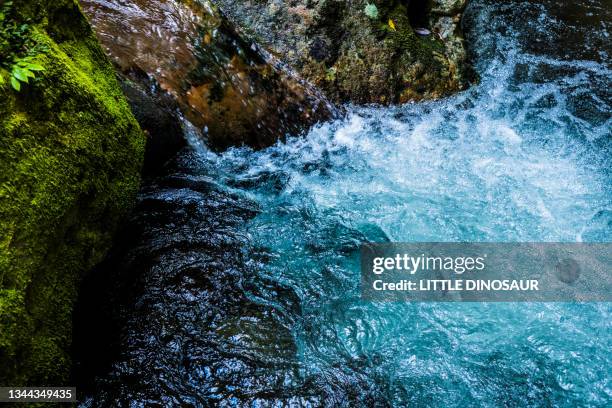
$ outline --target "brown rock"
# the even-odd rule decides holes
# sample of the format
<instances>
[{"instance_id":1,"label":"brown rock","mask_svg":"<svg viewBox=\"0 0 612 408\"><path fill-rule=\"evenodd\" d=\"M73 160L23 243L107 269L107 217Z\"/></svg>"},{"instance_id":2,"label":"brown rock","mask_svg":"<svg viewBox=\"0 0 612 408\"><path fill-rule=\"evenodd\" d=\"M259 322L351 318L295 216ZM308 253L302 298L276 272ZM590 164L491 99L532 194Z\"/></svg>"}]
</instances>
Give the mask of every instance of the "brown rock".
<instances>
[{"instance_id":1,"label":"brown rock","mask_svg":"<svg viewBox=\"0 0 612 408\"><path fill-rule=\"evenodd\" d=\"M151 0L109 1L83 0L82 5L106 51L119 69L124 73L144 71L157 86L152 90L159 94L166 93L172 96L187 119L198 128L214 147L223 148L233 145L247 144L254 147L263 147L274 143L288 134L298 134L316 122L333 116L334 108L310 86L284 70L278 60L260 50L258 46L237 33L214 5L207 1Z\"/></svg>"}]
</instances>

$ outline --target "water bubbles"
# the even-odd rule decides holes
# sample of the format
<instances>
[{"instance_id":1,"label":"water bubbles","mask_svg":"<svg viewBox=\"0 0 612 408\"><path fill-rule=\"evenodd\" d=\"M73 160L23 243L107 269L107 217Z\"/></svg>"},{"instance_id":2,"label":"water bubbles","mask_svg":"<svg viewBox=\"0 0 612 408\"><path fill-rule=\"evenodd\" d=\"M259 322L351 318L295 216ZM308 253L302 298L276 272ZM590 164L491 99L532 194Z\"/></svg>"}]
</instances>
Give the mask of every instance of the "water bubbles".
<instances>
[{"instance_id":1,"label":"water bubbles","mask_svg":"<svg viewBox=\"0 0 612 408\"><path fill-rule=\"evenodd\" d=\"M341 252L342 241L329 240L330 231L348 231L359 239L406 241L571 241L582 240L609 241L611 229L608 216L610 206L609 171L610 152L593 144L603 136L610 100L598 95L609 77L609 68L595 60L570 59L547 50L556 33L549 28L565 24L542 6L524 3L507 5L484 1L471 3L472 31L467 35L475 45L481 82L471 89L448 100L386 108L351 108L345 119L315 127L305 138L295 138L260 152L240 148L218 158L217 166L224 168L240 157L248 174L280 173L288 181L281 190L260 187L256 196L265 211L251 223L252 238L281 256L266 266L268 273L301 290L304 321L308 321L310 331L295 333L301 366L312 375L325 371L330 377L343 376L334 365L380 356L389 363L365 368L369 377L379 375L393 401L413 401L403 393L409 389L419 402L432 397L436 402L455 392L486 405L493 401L528 405L535 401L588 398L574 391L583 386L588 363L573 367L571 360L558 360L557 353L578 349L609 316L611 310L563 305L552 307L525 305L474 307L463 305L358 305L358 268L353 251ZM568 322L552 323L548 318L583 312L591 317L571 320L581 329L570 338L562 334ZM605 337L592 346L590 357L605 366L609 361ZM328 392L345 395L346 386L339 383ZM348 292L338 292L335 282L344 281ZM596 390L595 400L605 399L605 389ZM530 18L511 19L521 9ZM563 391L557 395L545 391L555 386ZM421 387L434 384L435 396ZM404 372L417 366L422 372ZM311 246L312 239L325 244ZM526 27L530 37L521 34Z\"/></svg>"}]
</instances>

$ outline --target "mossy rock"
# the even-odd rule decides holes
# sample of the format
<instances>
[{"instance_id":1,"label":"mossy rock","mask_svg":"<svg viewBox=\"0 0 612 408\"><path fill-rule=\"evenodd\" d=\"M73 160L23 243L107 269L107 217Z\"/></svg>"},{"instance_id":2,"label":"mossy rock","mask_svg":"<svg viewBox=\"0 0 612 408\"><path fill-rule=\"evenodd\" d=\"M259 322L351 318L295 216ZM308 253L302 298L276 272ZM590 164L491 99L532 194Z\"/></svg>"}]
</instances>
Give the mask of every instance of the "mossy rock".
<instances>
[{"instance_id":1,"label":"mossy rock","mask_svg":"<svg viewBox=\"0 0 612 408\"><path fill-rule=\"evenodd\" d=\"M53 2L15 0L11 17L20 23L27 22L30 26L27 35L47 50L36 57L45 69L16 92L8 87L8 71L1 70L4 80L0 109L0 385L66 385L70 369L71 312L81 277L102 259L109 247L115 228L130 208L138 188L144 148L144 136L132 114L118 85L113 68L104 55L77 3L72 0L57 0Z\"/></svg>"},{"instance_id":2,"label":"mossy rock","mask_svg":"<svg viewBox=\"0 0 612 408\"><path fill-rule=\"evenodd\" d=\"M376 103L389 104L443 97L463 89L472 81L460 27L461 14L466 0L357 0L349 2L336 0L298 0L290 2L279 2L275 0L247 0L243 1L217 0L226 14L246 31L250 32L274 54L279 56L310 82L323 90L326 96L335 102ZM430 27L431 34L427 36L416 35L415 28Z\"/></svg>"}]
</instances>

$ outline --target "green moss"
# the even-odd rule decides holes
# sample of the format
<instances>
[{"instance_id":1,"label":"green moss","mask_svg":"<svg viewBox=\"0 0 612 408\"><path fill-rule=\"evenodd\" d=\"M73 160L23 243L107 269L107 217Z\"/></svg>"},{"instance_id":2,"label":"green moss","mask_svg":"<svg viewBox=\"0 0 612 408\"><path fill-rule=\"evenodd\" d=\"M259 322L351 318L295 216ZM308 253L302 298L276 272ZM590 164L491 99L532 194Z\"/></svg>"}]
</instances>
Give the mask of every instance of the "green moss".
<instances>
[{"instance_id":1,"label":"green moss","mask_svg":"<svg viewBox=\"0 0 612 408\"><path fill-rule=\"evenodd\" d=\"M409 15L404 3L397 0L363 0L356 11L350 5L343 8L342 18L325 23L335 30L328 34L330 38L343 38L333 62L324 64L311 58L303 65L302 73L314 83L323 89L330 98L342 101L351 101L359 103L400 103L423 99L434 99L455 92L462 87L461 78L462 61L453 58L448 46L435 32L428 36L418 36L411 27ZM360 7L372 3L377 7L379 19L369 19ZM334 7L343 7L341 2L336 2ZM426 8L431 8L431 1L427 1ZM329 74L333 68L334 75ZM334 32L339 27L339 33Z\"/></svg>"},{"instance_id":2,"label":"green moss","mask_svg":"<svg viewBox=\"0 0 612 408\"><path fill-rule=\"evenodd\" d=\"M415 34L409 20L406 8L400 4L389 11L389 18L394 21L397 30L389 32L388 37L396 50L395 71L402 74L401 79L398 83L399 102L404 102L410 100L417 100L424 97L437 98L450 93L460 87L456 79L452 78L452 63L447 57L444 43L435 35L421 37Z\"/></svg>"},{"instance_id":3,"label":"green moss","mask_svg":"<svg viewBox=\"0 0 612 408\"><path fill-rule=\"evenodd\" d=\"M32 36L48 50L37 58L45 70L17 93L5 86L0 104L0 256L0 385L60 385L68 376L72 308L81 276L100 260L110 245L115 226L130 208L139 183L139 174L144 148L144 138L118 86L113 69L101 50L74 0L53 1L14 1L21 20L30 20Z\"/></svg>"}]
</instances>

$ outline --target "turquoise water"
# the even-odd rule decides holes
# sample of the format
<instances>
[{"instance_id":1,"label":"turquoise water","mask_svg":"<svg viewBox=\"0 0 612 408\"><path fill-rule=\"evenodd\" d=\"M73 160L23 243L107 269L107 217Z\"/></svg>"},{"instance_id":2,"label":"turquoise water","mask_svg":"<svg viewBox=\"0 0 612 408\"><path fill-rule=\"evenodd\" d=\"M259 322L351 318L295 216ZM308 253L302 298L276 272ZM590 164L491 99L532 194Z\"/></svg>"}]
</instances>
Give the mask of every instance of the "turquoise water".
<instances>
[{"instance_id":1,"label":"turquoise water","mask_svg":"<svg viewBox=\"0 0 612 408\"><path fill-rule=\"evenodd\" d=\"M325 378L331 394L342 400L355 382L385 396L387 402L442 406L605 405L611 403L611 313L610 304L370 304L359 300L359 269L354 248L362 241L477 241L608 242L612 236L612 187L610 175L610 70L607 52L590 59L558 57L541 49L538 55L523 45L523 41L553 41L556 22L544 6L511 4L507 6L474 2L469 11L473 25L469 39L477 38L477 68L482 80L472 90L443 101L390 108L354 108L345 120L324 124L301 138L258 153L237 149L216 158L216 164L232 179L256 185L245 193L265 209L246 227L253 240L270 252L271 261L264 267L266 275L296 290L302 309L292 332L298 342L298 358L304 374ZM507 20L521 17L534 18L531 23ZM575 29L562 27L562 35L572 35Z\"/></svg>"},{"instance_id":2,"label":"turquoise water","mask_svg":"<svg viewBox=\"0 0 612 408\"><path fill-rule=\"evenodd\" d=\"M367 241L609 242L612 237L612 207L609 30L611 9L605 1L590 1L561 8L554 3L472 1L464 18L480 82L467 91L446 100L393 107L350 107L345 119L319 125L302 138L295 138L260 152L241 147L218 155L199 145L172 180L148 186L141 196L143 219L175 218L161 226L149 227L154 236L141 246L158 250L172 240L166 255L149 255L152 264L143 294L126 326L123 342L125 350L99 385L106 390L92 398L138 401L137 407L152 401L228 406L279 406L290 403L307 406L610 406L612 399L612 310L609 303L575 304L551 303L481 304L376 304L360 300L358 247ZM232 248L212 259L182 246L210 247L198 241L207 233L224 237L213 248ZM193 290L200 278L194 270L206 272L206 290ZM159 209L170 204L172 216Z\"/></svg>"}]
</instances>

